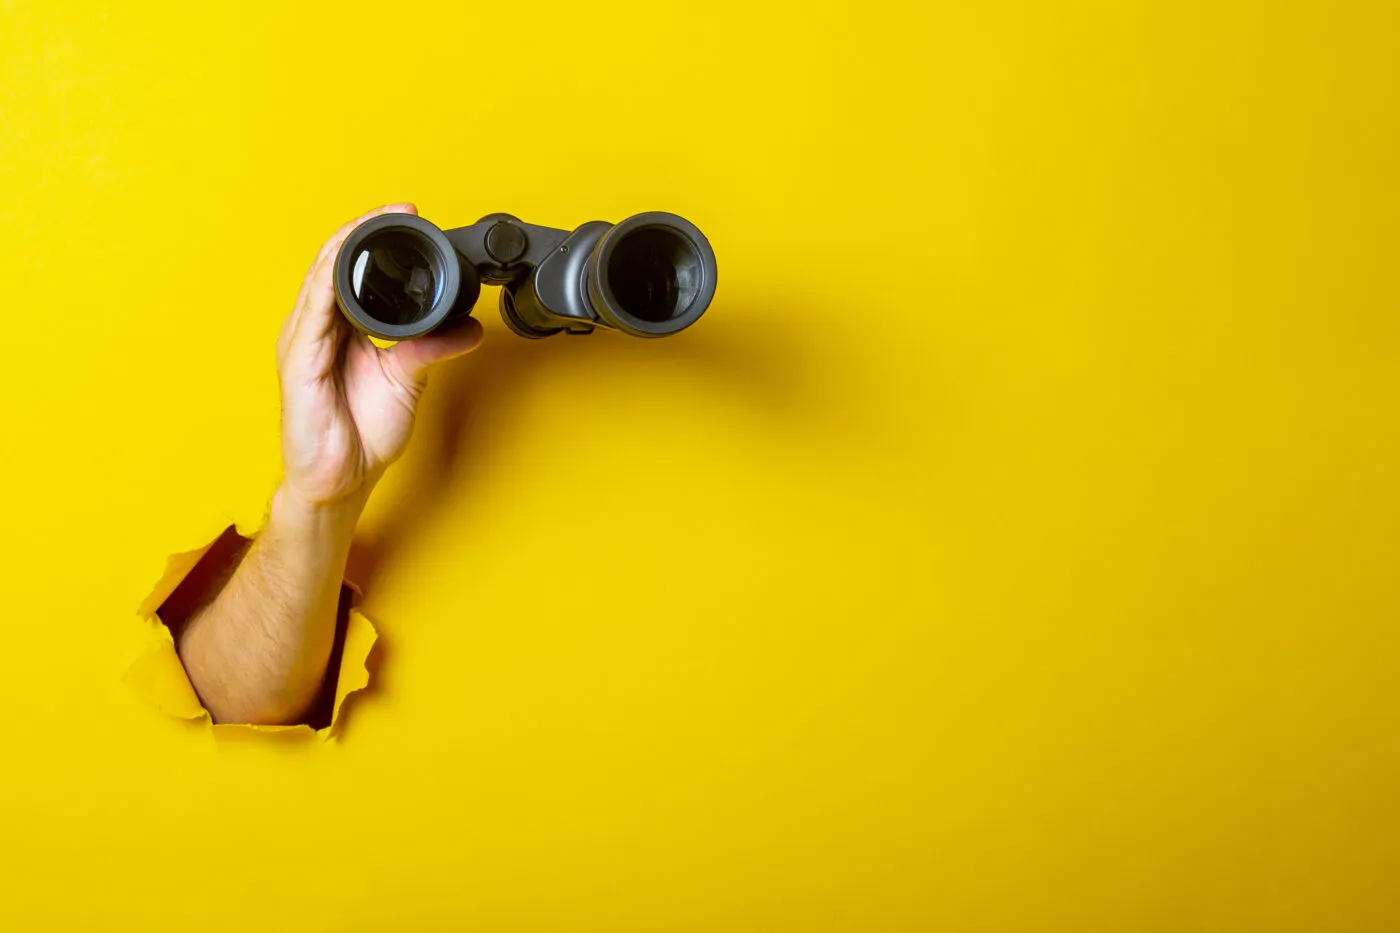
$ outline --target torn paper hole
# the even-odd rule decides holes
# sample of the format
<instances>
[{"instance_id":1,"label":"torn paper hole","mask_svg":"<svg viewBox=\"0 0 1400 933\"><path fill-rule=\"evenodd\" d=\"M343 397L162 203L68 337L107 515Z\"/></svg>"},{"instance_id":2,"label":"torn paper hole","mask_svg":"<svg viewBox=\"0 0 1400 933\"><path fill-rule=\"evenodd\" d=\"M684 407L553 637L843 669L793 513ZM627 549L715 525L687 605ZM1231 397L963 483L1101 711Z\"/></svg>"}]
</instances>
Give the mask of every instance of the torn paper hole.
<instances>
[{"instance_id":1,"label":"torn paper hole","mask_svg":"<svg viewBox=\"0 0 1400 933\"><path fill-rule=\"evenodd\" d=\"M168 557L164 573L137 611L151 635L151 647L128 668L125 679L152 704L173 717L201 721L220 734L259 734L324 741L337 735L341 711L348 695L367 687L369 677L366 662L378 635L368 619L355 608L360 593L349 580L343 583L335 642L321 693L305 715L305 724L285 726L214 724L211 715L202 706L176 652L174 637L165 620L178 627L199 603L204 593L241 554L249 540L232 525L207 546Z\"/></svg>"}]
</instances>

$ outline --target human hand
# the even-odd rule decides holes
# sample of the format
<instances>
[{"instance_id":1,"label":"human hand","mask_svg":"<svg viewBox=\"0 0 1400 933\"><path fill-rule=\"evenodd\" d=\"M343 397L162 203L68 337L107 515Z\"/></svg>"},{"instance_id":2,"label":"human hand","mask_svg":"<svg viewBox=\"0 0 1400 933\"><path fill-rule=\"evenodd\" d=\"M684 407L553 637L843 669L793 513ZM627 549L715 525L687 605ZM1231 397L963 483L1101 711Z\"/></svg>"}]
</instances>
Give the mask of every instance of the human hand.
<instances>
[{"instance_id":1,"label":"human hand","mask_svg":"<svg viewBox=\"0 0 1400 933\"><path fill-rule=\"evenodd\" d=\"M470 317L453 327L381 350L345 320L337 306L333 285L335 261L341 245L358 224L383 213L418 213L411 203L384 206L344 225L325 243L307 275L293 310L283 324L276 349L282 401L282 448L285 474L284 487L308 505L326 505L368 492L385 468L401 455L411 434L416 406L425 385L428 368L435 362L469 352L481 342L481 323Z\"/></svg>"}]
</instances>

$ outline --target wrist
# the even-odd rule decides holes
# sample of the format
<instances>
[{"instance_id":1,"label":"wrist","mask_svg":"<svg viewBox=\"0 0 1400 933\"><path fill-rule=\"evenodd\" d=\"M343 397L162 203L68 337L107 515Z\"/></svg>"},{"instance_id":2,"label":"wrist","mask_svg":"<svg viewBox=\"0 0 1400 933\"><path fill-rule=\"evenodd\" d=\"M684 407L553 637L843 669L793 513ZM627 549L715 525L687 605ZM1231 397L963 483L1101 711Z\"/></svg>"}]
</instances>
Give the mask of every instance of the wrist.
<instances>
[{"instance_id":1,"label":"wrist","mask_svg":"<svg viewBox=\"0 0 1400 933\"><path fill-rule=\"evenodd\" d=\"M307 496L284 478L273 495L269 515L269 526L299 536L310 536L323 540L327 537L349 539L365 506L372 487L368 484L343 497L329 501L320 501Z\"/></svg>"}]
</instances>

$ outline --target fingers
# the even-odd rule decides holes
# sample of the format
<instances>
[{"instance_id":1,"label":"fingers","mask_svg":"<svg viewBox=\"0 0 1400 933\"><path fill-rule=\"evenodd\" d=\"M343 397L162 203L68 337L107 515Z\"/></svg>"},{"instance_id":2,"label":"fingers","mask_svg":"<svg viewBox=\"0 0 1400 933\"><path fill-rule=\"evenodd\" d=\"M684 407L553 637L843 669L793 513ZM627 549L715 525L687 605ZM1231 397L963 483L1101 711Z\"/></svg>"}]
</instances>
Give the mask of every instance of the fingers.
<instances>
[{"instance_id":1,"label":"fingers","mask_svg":"<svg viewBox=\"0 0 1400 933\"><path fill-rule=\"evenodd\" d=\"M344 241L356 227L370 218L388 213L418 214L413 203L401 202L379 207L341 226L322 246L304 279L292 310L283 323L277 346L277 359L280 367L294 341L302 344L313 343L325 336L334 318L330 316L335 307L333 281L335 259ZM298 337L308 310L312 311L312 326L306 333Z\"/></svg>"},{"instance_id":2,"label":"fingers","mask_svg":"<svg viewBox=\"0 0 1400 933\"><path fill-rule=\"evenodd\" d=\"M421 388L432 365L441 361L466 354L480 345L483 335L482 325L474 318L468 317L447 329L440 329L422 337L398 343L385 352L388 363L396 367L398 376L403 382L416 388Z\"/></svg>"}]
</instances>

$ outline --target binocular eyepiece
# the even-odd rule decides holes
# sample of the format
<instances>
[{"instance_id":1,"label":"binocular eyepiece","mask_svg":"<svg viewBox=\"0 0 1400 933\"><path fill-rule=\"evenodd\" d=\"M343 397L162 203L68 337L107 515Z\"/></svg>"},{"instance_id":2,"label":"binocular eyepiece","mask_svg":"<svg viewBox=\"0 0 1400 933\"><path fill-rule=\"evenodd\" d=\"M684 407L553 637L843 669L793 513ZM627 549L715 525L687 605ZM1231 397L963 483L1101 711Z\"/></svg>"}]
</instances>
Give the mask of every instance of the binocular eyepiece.
<instances>
[{"instance_id":1,"label":"binocular eyepiece","mask_svg":"<svg viewBox=\"0 0 1400 933\"><path fill-rule=\"evenodd\" d=\"M500 310L507 325L520 336L538 339L561 332L588 333L598 326L645 338L672 335L696 322L714 297L717 271L714 251L700 230L680 216L664 212L637 214L616 224L594 221L569 231L527 224L508 214L491 214L470 226L445 231L413 214L383 214L356 227L340 248L333 276L340 311L361 331L382 339L409 340L471 313L483 284L500 285Z\"/></svg>"}]
</instances>

